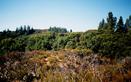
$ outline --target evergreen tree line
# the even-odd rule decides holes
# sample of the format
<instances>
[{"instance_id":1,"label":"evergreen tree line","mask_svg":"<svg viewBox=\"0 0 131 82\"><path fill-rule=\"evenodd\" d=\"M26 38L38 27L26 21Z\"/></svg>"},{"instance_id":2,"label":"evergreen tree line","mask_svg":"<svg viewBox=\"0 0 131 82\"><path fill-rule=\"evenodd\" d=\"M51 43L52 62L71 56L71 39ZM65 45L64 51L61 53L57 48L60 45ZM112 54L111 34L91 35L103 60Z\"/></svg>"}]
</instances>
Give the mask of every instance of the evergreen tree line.
<instances>
[{"instance_id":1,"label":"evergreen tree line","mask_svg":"<svg viewBox=\"0 0 131 82\"><path fill-rule=\"evenodd\" d=\"M130 44L131 38L131 15L127 18L125 23L124 24L123 18L121 15L119 19L118 18L118 22L116 17L114 17L112 12L109 12L107 17L106 20L106 22L103 18L99 25L98 30L98 32L94 34L94 36L90 39L91 41L91 45L93 45L89 47L93 50L93 51L97 53L102 53L100 54L108 56L113 57L120 57L130 55L131 57L131 42Z\"/></svg>"},{"instance_id":2,"label":"evergreen tree line","mask_svg":"<svg viewBox=\"0 0 131 82\"><path fill-rule=\"evenodd\" d=\"M20 26L19 28L17 27L15 31L12 31L8 29L6 30L2 30L4 31L0 32L0 40L7 38L13 38L17 37L21 35L27 35L31 34L35 32L35 30L28 25L23 25L25 26Z\"/></svg>"},{"instance_id":3,"label":"evergreen tree line","mask_svg":"<svg viewBox=\"0 0 131 82\"><path fill-rule=\"evenodd\" d=\"M47 30L50 32L54 32L61 33L67 33L68 32L66 28L56 27L51 27Z\"/></svg>"},{"instance_id":4,"label":"evergreen tree line","mask_svg":"<svg viewBox=\"0 0 131 82\"><path fill-rule=\"evenodd\" d=\"M111 12L109 12L107 17L106 22L103 18L102 20L99 24L98 30L100 31L104 30L114 32L121 32L119 33L124 32L125 33L129 30L131 30L131 16L130 14L129 18L127 18L125 23L124 24L123 18L124 17L120 16L117 22L117 18L113 16L113 13Z\"/></svg>"},{"instance_id":5,"label":"evergreen tree line","mask_svg":"<svg viewBox=\"0 0 131 82\"><path fill-rule=\"evenodd\" d=\"M14 32L16 35L20 35L23 34L23 36L19 36L14 38L15 39L11 38L6 37L6 38L1 40L0 43L0 50L3 51L3 52L0 52L0 54L4 52L9 52L14 51L23 51L42 50L51 50L70 49L89 49L93 50L94 53L97 53L105 56L112 57L121 57L129 55L131 56L131 29L130 31L131 23L131 17L129 17L126 21L126 23L123 22L123 18L121 17L117 22L117 18L113 16L113 12L109 12L105 23L105 19L101 22L100 23L98 30L83 32L72 32L72 29L69 33L65 28L54 27L50 27L48 30L48 32L40 33L36 33L32 35L28 36L28 34L30 34L33 32L29 32L27 27L25 31L25 29L23 27L18 29L15 31ZM12 34L13 35L13 31Z\"/></svg>"},{"instance_id":6,"label":"evergreen tree line","mask_svg":"<svg viewBox=\"0 0 131 82\"><path fill-rule=\"evenodd\" d=\"M35 31L32 26L32 29L28 24L27 26L25 25L23 26L19 27L21 28L16 28L16 31L15 32L19 35L24 35L22 34L28 35L34 33Z\"/></svg>"}]
</instances>

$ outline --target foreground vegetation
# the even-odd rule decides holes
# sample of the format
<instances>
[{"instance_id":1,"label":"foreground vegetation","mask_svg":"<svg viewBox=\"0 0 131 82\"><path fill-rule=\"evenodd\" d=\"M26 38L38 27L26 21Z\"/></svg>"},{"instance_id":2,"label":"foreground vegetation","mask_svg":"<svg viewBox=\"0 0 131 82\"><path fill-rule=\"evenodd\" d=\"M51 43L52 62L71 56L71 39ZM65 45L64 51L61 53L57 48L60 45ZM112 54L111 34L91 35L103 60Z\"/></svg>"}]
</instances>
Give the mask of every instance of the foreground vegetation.
<instances>
[{"instance_id":1,"label":"foreground vegetation","mask_svg":"<svg viewBox=\"0 0 131 82\"><path fill-rule=\"evenodd\" d=\"M129 57L122 59L122 61L108 58L92 53L92 51L88 49L76 50L78 49L71 49L73 50L69 50L51 51L37 51L37 50L30 52L11 52L0 58L2 62L0 71L0 81L3 82L8 81L17 82L22 81L29 82L33 81L34 82L129 82L131 79L131 67L130 62L131 64L131 58Z\"/></svg>"},{"instance_id":2,"label":"foreground vegetation","mask_svg":"<svg viewBox=\"0 0 131 82\"><path fill-rule=\"evenodd\" d=\"M36 30L32 28L29 26L24 26L16 29L16 31L12 31L8 30L6 31L0 32L0 82L18 81L33 82L31 81L46 82L130 82L131 80L131 64L130 66L131 60L131 24L131 17L130 15L124 24L122 16L119 19L117 23L117 18L113 16L112 12L109 12L106 21L103 19L100 23L98 30L91 30L84 32L72 32L72 30L68 31L64 28L56 27L50 27L49 29L43 30Z\"/></svg>"}]
</instances>

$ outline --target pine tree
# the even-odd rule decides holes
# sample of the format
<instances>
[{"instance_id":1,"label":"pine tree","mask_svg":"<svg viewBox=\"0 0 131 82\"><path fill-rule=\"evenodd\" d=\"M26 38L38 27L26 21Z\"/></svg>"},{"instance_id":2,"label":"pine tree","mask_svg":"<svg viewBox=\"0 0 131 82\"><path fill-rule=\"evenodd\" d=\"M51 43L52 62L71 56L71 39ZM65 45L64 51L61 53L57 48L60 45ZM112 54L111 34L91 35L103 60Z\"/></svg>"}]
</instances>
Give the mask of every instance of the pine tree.
<instances>
[{"instance_id":1,"label":"pine tree","mask_svg":"<svg viewBox=\"0 0 131 82\"><path fill-rule=\"evenodd\" d=\"M35 31L33 28L33 26L30 30L30 34L34 33Z\"/></svg>"},{"instance_id":2,"label":"pine tree","mask_svg":"<svg viewBox=\"0 0 131 82\"><path fill-rule=\"evenodd\" d=\"M126 29L126 33L129 29L128 30L129 24L129 19L126 19L125 25L124 25Z\"/></svg>"},{"instance_id":3,"label":"pine tree","mask_svg":"<svg viewBox=\"0 0 131 82\"><path fill-rule=\"evenodd\" d=\"M18 33L19 31L18 27L17 27L15 32Z\"/></svg>"},{"instance_id":4,"label":"pine tree","mask_svg":"<svg viewBox=\"0 0 131 82\"><path fill-rule=\"evenodd\" d=\"M104 29L105 21L103 18L102 20L99 24L98 30L103 30Z\"/></svg>"},{"instance_id":5,"label":"pine tree","mask_svg":"<svg viewBox=\"0 0 131 82\"><path fill-rule=\"evenodd\" d=\"M129 25L128 27L131 31L131 14L129 17Z\"/></svg>"},{"instance_id":6,"label":"pine tree","mask_svg":"<svg viewBox=\"0 0 131 82\"><path fill-rule=\"evenodd\" d=\"M70 29L70 32L72 32L72 29Z\"/></svg>"},{"instance_id":7,"label":"pine tree","mask_svg":"<svg viewBox=\"0 0 131 82\"><path fill-rule=\"evenodd\" d=\"M23 31L23 27L21 25L19 31L20 35L24 34Z\"/></svg>"},{"instance_id":8,"label":"pine tree","mask_svg":"<svg viewBox=\"0 0 131 82\"><path fill-rule=\"evenodd\" d=\"M110 12L109 11L107 19L108 29L109 30L112 32L114 31L116 24L117 18L112 16L114 15L112 14L114 13Z\"/></svg>"},{"instance_id":9,"label":"pine tree","mask_svg":"<svg viewBox=\"0 0 131 82\"><path fill-rule=\"evenodd\" d=\"M24 26L24 30L23 28L24 34L26 34L27 30L27 28L25 24Z\"/></svg>"},{"instance_id":10,"label":"pine tree","mask_svg":"<svg viewBox=\"0 0 131 82\"><path fill-rule=\"evenodd\" d=\"M131 30L131 16L130 14L129 18L126 19L125 26L127 30Z\"/></svg>"},{"instance_id":11,"label":"pine tree","mask_svg":"<svg viewBox=\"0 0 131 82\"><path fill-rule=\"evenodd\" d=\"M29 24L27 27L27 34L31 34L30 31L31 30Z\"/></svg>"},{"instance_id":12,"label":"pine tree","mask_svg":"<svg viewBox=\"0 0 131 82\"><path fill-rule=\"evenodd\" d=\"M125 29L124 28L123 19L121 15L117 24L117 32L124 32Z\"/></svg>"}]
</instances>

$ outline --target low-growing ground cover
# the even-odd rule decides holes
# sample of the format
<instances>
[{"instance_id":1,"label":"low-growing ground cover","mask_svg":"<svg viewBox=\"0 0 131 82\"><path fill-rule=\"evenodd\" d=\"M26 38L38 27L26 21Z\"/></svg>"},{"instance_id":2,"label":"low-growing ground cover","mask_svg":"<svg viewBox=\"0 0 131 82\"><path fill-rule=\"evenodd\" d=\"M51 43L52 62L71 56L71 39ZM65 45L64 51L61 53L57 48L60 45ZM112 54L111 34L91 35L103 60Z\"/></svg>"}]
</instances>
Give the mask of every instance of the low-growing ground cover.
<instances>
[{"instance_id":1,"label":"low-growing ground cover","mask_svg":"<svg viewBox=\"0 0 131 82\"><path fill-rule=\"evenodd\" d=\"M129 57L127 57L123 59L113 59L105 57L103 57L98 54L94 54L91 50L87 49L80 49L82 50L75 49L71 49L73 50L65 49L67 50L51 51L45 51L39 50L24 52L12 52L0 57L1 60L2 58L0 69L0 82L6 82L4 81L11 82L18 82L22 81L29 82L130 82L131 80L131 67L130 62L131 64L131 58Z\"/></svg>"}]
</instances>

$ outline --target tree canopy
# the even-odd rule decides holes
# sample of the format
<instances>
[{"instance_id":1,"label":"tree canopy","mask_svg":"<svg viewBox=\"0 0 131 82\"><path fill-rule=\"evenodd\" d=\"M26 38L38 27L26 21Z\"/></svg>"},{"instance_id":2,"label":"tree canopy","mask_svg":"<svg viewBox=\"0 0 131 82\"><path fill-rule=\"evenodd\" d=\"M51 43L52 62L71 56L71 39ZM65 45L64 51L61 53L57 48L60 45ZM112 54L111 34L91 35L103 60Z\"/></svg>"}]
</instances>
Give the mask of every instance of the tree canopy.
<instances>
[{"instance_id":1,"label":"tree canopy","mask_svg":"<svg viewBox=\"0 0 131 82\"><path fill-rule=\"evenodd\" d=\"M114 17L112 12L109 12L107 18L102 20L99 25L98 30L90 31L92 30L90 30L86 32L72 32L72 30L71 29L69 33L66 28L56 27L51 27L46 31L42 31L38 33L34 29L27 25L21 26L14 31L10 31L9 29L2 32L0 32L0 50L1 50L0 54L3 54L3 52L18 51L23 51L42 50L51 50L70 49L90 49L94 51L94 53L98 53L109 57L119 57L127 55L131 55L131 43L130 45L131 37L131 17L130 15L128 19L127 17L125 24L121 15L117 22L117 17Z\"/></svg>"}]
</instances>

